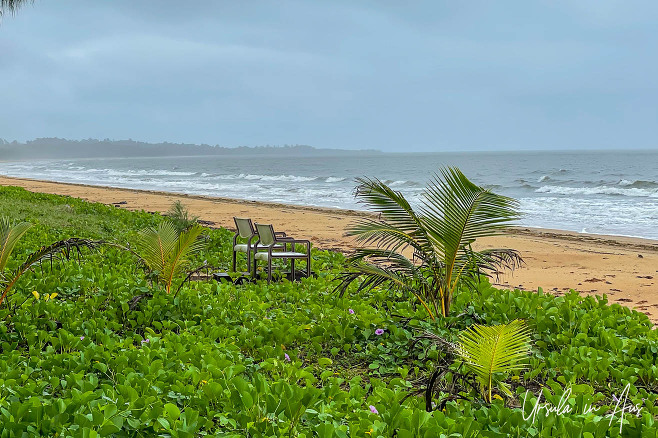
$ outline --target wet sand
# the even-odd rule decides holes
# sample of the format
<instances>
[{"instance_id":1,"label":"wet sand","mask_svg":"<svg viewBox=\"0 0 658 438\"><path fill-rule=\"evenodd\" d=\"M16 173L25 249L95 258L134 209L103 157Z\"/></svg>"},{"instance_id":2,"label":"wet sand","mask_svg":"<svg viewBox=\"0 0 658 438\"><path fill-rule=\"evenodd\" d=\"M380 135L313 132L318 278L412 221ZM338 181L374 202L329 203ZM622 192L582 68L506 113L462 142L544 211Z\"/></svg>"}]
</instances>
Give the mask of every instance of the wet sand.
<instances>
[{"instance_id":1,"label":"wet sand","mask_svg":"<svg viewBox=\"0 0 658 438\"><path fill-rule=\"evenodd\" d=\"M480 248L505 247L519 249L527 265L513 272L502 275L494 284L503 288L516 288L535 291L540 286L547 292L562 294L573 288L587 294L607 294L610 302L625 305L647 314L654 323L658 323L658 241L634 238L585 234L545 229L515 228L504 235L483 239L477 243ZM78 184L58 183L0 176L0 185L19 186L31 191L71 196L91 201L115 205L119 208L164 212L177 200L183 202L190 211L211 225L234 229L233 216L251 217L255 222L272 223L277 230L283 230L296 237L309 239L319 248L347 252L355 246L354 241L343 234L351 221L369 214L355 211L310 207L163 192L90 186Z\"/></svg>"}]
</instances>

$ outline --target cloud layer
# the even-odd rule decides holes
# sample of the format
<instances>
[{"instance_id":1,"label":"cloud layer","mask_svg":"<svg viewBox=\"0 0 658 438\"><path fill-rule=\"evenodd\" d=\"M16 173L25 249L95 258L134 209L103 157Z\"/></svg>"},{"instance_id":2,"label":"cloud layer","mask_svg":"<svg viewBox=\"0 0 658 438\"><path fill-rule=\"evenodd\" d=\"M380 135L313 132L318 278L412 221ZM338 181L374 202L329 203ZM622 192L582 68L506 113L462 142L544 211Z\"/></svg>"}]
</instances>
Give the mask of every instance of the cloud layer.
<instances>
[{"instance_id":1,"label":"cloud layer","mask_svg":"<svg viewBox=\"0 0 658 438\"><path fill-rule=\"evenodd\" d=\"M412 7L393 1L335 1L228 2L118 1L108 2L39 0L0 23L0 138L24 140L42 136L113 138L234 145L252 145L304 143L320 147L375 148L387 151L439 151L444 150L656 148L658 58L654 55L658 40L658 2L602 1L414 2Z\"/></svg>"}]
</instances>

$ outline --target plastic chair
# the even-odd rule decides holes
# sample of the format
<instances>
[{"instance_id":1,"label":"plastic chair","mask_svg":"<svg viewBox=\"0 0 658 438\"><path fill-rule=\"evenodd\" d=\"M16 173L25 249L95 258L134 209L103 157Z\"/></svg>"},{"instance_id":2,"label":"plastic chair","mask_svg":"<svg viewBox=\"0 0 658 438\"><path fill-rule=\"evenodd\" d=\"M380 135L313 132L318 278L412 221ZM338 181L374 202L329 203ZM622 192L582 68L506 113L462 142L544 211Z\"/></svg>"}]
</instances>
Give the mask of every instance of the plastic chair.
<instances>
[{"instance_id":1,"label":"plastic chair","mask_svg":"<svg viewBox=\"0 0 658 438\"><path fill-rule=\"evenodd\" d=\"M267 281L271 283L272 275L272 259L289 259L291 263L291 278L295 279L295 260L300 259L306 259L307 268L306 271L306 277L311 276L311 246L310 241L294 239L291 237L277 235L274 230L272 224L255 224L259 240L257 244L264 249L254 254L254 276L255 278L258 260L267 261L267 270L268 274ZM295 252L295 244L302 244L306 246L305 252ZM284 251L275 251L279 245L284 245ZM285 244L291 244L290 251L285 250Z\"/></svg>"},{"instance_id":2,"label":"plastic chair","mask_svg":"<svg viewBox=\"0 0 658 438\"><path fill-rule=\"evenodd\" d=\"M247 269L250 270L251 262L251 253L266 248L257 244L257 240L253 245L252 242L258 236L251 219L234 217L234 221L236 226L237 231L233 237L232 258L232 272L236 272L237 258L237 252L246 253L247 257ZM281 249L285 250L285 244L279 244L273 249ZM281 232L276 234L281 238L286 238L286 233ZM238 237L246 241L246 243L238 243Z\"/></svg>"}]
</instances>

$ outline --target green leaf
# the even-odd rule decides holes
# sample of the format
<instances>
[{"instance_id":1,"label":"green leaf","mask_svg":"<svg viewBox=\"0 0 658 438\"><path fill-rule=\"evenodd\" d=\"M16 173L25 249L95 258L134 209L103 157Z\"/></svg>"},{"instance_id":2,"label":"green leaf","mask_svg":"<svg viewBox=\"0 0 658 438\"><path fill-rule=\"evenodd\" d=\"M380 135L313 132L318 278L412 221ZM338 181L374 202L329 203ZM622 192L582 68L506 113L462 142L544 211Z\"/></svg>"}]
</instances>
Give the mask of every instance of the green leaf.
<instances>
[{"instance_id":1,"label":"green leaf","mask_svg":"<svg viewBox=\"0 0 658 438\"><path fill-rule=\"evenodd\" d=\"M180 415L180 411L178 407L175 405L171 403L167 403L164 405L164 409L167 415L167 417L170 421L174 421L178 419Z\"/></svg>"}]
</instances>

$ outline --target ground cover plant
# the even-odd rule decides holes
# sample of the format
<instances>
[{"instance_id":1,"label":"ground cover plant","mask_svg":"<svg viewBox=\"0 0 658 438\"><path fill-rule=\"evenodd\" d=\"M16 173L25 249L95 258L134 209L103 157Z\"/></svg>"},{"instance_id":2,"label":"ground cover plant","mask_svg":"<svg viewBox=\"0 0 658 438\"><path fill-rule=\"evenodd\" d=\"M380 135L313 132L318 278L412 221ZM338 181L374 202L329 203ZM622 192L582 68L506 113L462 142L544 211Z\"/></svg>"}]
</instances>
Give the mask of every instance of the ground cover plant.
<instances>
[{"instance_id":1,"label":"ground cover plant","mask_svg":"<svg viewBox=\"0 0 658 438\"><path fill-rule=\"evenodd\" d=\"M23 275L14 285L15 295L0 308L0 436L141 436L360 437L559 436L567 437L656 436L658 381L658 335L645 315L609 302L603 297L584 297L575 292L558 297L541 292L501 291L482 281L477 288L459 290L448 317L430 320L425 309L402 292L379 287L356 293L356 284L342 297L334 291L345 262L342 254L315 250L313 261L318 277L300 281L236 285L206 281L187 282L176 295L167 293L161 281L152 283L134 255L110 245L79 259L47 264ZM6 268L14 270L27 255L47 243L74 237L110 241L124 246L137 240L141 229L156 228L167 218L64 197L31 193L18 188L0 187L0 214L15 223L25 221L34 224L17 243ZM524 320L533 346L524 367L498 377L511 391L511 397L494 387L489 403L455 354L427 334L455 345L473 324L485 326L508 324L515 320ZM207 229L205 249L189 256L191 266L206 264L226 269L231 263L231 231ZM562 414L540 410L533 415L534 402L558 404L567 390L572 392L562 405ZM615 397L639 406L639 416L626 410L622 421Z\"/></svg>"}]
</instances>

